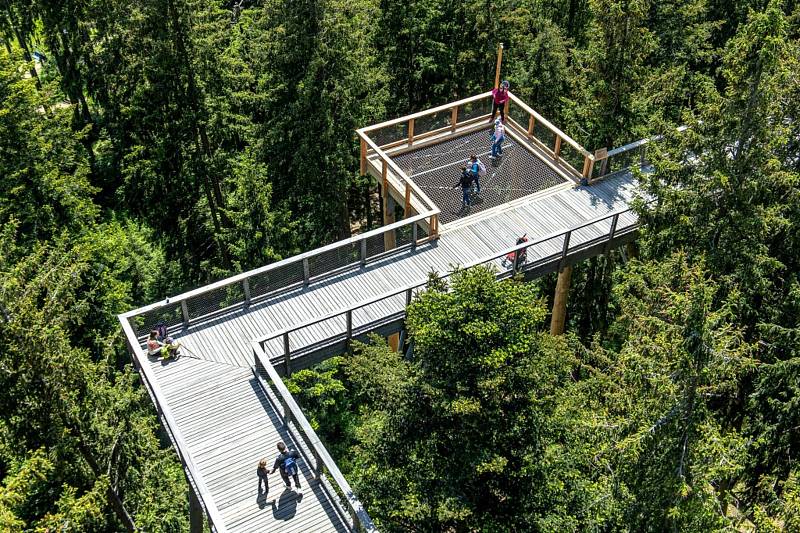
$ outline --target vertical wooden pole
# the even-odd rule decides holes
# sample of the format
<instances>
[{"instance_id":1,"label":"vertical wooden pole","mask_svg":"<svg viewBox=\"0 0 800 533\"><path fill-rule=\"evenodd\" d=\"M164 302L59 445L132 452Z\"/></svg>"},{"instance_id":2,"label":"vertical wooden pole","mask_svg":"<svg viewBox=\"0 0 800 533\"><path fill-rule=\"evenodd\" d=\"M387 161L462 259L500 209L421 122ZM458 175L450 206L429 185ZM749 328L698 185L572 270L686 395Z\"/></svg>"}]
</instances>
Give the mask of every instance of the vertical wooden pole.
<instances>
[{"instance_id":1,"label":"vertical wooden pole","mask_svg":"<svg viewBox=\"0 0 800 533\"><path fill-rule=\"evenodd\" d=\"M564 333L566 312L566 308L567 300L571 278L572 265L563 268L559 273L555 292L553 305L550 331L551 335L560 335Z\"/></svg>"},{"instance_id":2,"label":"vertical wooden pole","mask_svg":"<svg viewBox=\"0 0 800 533\"><path fill-rule=\"evenodd\" d=\"M454 132L457 128L458 112L459 108L458 106L454 106L451 111L451 131L453 131Z\"/></svg>"},{"instance_id":3,"label":"vertical wooden pole","mask_svg":"<svg viewBox=\"0 0 800 533\"><path fill-rule=\"evenodd\" d=\"M363 176L367 173L367 144L363 137L360 141L361 150L360 155L360 175Z\"/></svg>"},{"instance_id":4,"label":"vertical wooden pole","mask_svg":"<svg viewBox=\"0 0 800 533\"><path fill-rule=\"evenodd\" d=\"M498 49L496 68L494 87L495 89L499 88L501 67L503 51L503 43L500 43Z\"/></svg>"},{"instance_id":5,"label":"vertical wooden pole","mask_svg":"<svg viewBox=\"0 0 800 533\"><path fill-rule=\"evenodd\" d=\"M556 161L558 160L560 156L561 144L562 140L560 136L556 134L556 137L554 149L554 157Z\"/></svg>"},{"instance_id":6,"label":"vertical wooden pole","mask_svg":"<svg viewBox=\"0 0 800 533\"><path fill-rule=\"evenodd\" d=\"M389 225L395 222L395 209L394 202L389 193L388 186L384 190L384 226ZM396 241L395 230L384 232L384 248L386 251L396 248Z\"/></svg>"},{"instance_id":7,"label":"vertical wooden pole","mask_svg":"<svg viewBox=\"0 0 800 533\"><path fill-rule=\"evenodd\" d=\"M590 179L593 169L594 163L594 159L590 155L586 155L584 159L584 165L582 175L583 178Z\"/></svg>"},{"instance_id":8,"label":"vertical wooden pole","mask_svg":"<svg viewBox=\"0 0 800 533\"><path fill-rule=\"evenodd\" d=\"M400 337L399 333L395 333L388 336L388 342L389 346L392 351L397 352L399 349L399 337Z\"/></svg>"},{"instance_id":9,"label":"vertical wooden pole","mask_svg":"<svg viewBox=\"0 0 800 533\"><path fill-rule=\"evenodd\" d=\"M189 484L189 503L190 533L203 533L203 513L201 505L190 482Z\"/></svg>"},{"instance_id":10,"label":"vertical wooden pole","mask_svg":"<svg viewBox=\"0 0 800 533\"><path fill-rule=\"evenodd\" d=\"M405 189L404 208L404 218L409 218L411 215L411 187L409 183L406 183Z\"/></svg>"},{"instance_id":11,"label":"vertical wooden pole","mask_svg":"<svg viewBox=\"0 0 800 533\"><path fill-rule=\"evenodd\" d=\"M535 124L535 118L532 114L529 118L529 123L527 133L527 135L529 139L533 137L534 128Z\"/></svg>"},{"instance_id":12,"label":"vertical wooden pole","mask_svg":"<svg viewBox=\"0 0 800 533\"><path fill-rule=\"evenodd\" d=\"M410 147L413 143L414 135L415 123L415 119L410 119L408 122L408 128L407 126L408 134L408 143Z\"/></svg>"}]
</instances>

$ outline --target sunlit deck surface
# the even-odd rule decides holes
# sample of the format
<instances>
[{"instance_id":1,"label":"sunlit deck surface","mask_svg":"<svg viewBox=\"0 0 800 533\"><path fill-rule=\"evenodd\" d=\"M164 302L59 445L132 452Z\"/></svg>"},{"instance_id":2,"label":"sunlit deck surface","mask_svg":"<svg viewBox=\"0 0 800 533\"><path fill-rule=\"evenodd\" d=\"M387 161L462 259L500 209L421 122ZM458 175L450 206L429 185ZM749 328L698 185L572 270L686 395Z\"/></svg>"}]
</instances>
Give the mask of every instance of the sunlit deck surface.
<instances>
[{"instance_id":1,"label":"sunlit deck surface","mask_svg":"<svg viewBox=\"0 0 800 533\"><path fill-rule=\"evenodd\" d=\"M348 487L335 465L319 460L328 454L297 410L287 417L287 394L279 377L345 351L351 339L361 339L372 330L384 335L402 330L405 304L431 272L448 273L458 266L484 264L495 269L499 277L509 277L511 268L501 260L524 233L530 242L522 272L529 280L629 241L635 236L639 221L628 205L638 192L630 171L620 171L588 186L577 186L575 165L554 165L521 126L515 125L502 158L483 180L479 203L468 213L459 213L461 192L453 189L462 163L474 152L488 163L488 130L474 123L469 131L458 131L454 121L451 132L435 141L386 150L365 140L373 152L363 151L362 172L370 172L396 202L405 202L405 219L361 236L270 265L120 316L134 359L203 508L216 531L251 532L354 531L353 513L364 512L350 490L347 502L336 493ZM255 470L261 456L273 462L279 439L302 452L301 477L306 491L301 499L283 490L277 473L270 483L278 497L274 505L258 497ZM176 361L162 362L147 357L143 349L144 335L161 319L185 346L185 355ZM594 158L582 150L589 176ZM559 164L557 140L554 159Z\"/></svg>"},{"instance_id":2,"label":"sunlit deck surface","mask_svg":"<svg viewBox=\"0 0 800 533\"><path fill-rule=\"evenodd\" d=\"M508 135L503 145L503 155L495 160L490 159L491 147L491 128L487 125L486 129L476 131L435 144L429 145L392 157L402 170L422 189L441 211L439 218L443 225L467 216L475 214L569 181L524 145ZM462 196L460 188L452 188L458 182L462 167L473 153L487 166L487 175L480 179L481 192L473 197L473 205L464 211L461 205Z\"/></svg>"}]
</instances>

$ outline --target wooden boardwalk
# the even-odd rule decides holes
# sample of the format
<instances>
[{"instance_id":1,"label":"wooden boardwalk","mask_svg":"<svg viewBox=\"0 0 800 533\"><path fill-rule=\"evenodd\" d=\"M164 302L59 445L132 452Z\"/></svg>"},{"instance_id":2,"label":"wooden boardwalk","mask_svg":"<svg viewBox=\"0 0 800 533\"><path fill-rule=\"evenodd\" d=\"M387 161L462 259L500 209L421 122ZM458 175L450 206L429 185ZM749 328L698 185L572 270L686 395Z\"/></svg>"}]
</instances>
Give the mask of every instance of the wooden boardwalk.
<instances>
[{"instance_id":1,"label":"wooden boardwalk","mask_svg":"<svg viewBox=\"0 0 800 533\"><path fill-rule=\"evenodd\" d=\"M301 499L283 491L279 475L272 476L271 485L278 498L274 504L258 498L255 470L259 458L266 457L271 465L276 454L275 445L280 439L302 449L282 421L277 400L261 387L253 372L254 359L251 341L425 279L432 270L444 273L455 267L489 258L514 245L518 236L526 233L530 240L576 227L610 213L626 209L636 190L630 173L622 173L585 188L564 184L442 227L438 241L384 257L361 268L350 269L306 287L298 287L246 307L240 307L207 320L192 324L177 336L193 354L168 363L150 360L139 351L139 364L150 368L173 419L182 436L182 456L190 459L207 492L205 506L218 509L217 531L349 531L351 522L326 482L314 480L311 456L301 462L304 493ZM341 333L345 318L340 316L299 332L292 339L293 350ZM353 314L354 327L374 321L401 309L406 301L402 295L364 308ZM573 232L571 246L601 238L611 230L611 219ZM561 241L555 240L528 249L529 261L561 251ZM283 345L278 338L264 346L267 354L276 357L283 353ZM632 211L619 215L619 228L632 227L637 221Z\"/></svg>"}]
</instances>

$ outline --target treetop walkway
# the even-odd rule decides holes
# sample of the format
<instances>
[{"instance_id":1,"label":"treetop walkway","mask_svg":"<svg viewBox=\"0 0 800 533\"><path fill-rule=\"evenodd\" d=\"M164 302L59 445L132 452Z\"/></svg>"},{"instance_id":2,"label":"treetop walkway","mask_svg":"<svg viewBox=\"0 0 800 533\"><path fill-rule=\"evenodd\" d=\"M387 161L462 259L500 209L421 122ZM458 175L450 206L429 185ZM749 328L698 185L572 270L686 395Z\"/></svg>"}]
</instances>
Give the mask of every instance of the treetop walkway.
<instances>
[{"instance_id":1,"label":"treetop walkway","mask_svg":"<svg viewBox=\"0 0 800 533\"><path fill-rule=\"evenodd\" d=\"M481 201L470 211L455 211L453 185L467 156L486 151L491 93L484 94L359 130L362 148L361 171L374 177L381 193L384 227L119 315L132 357L188 476L192 531L200 531L204 514L213 531L330 531L375 530L372 521L282 381L282 377L348 350L353 340L365 340L370 332L392 337L394 345L403 345L405 306L427 282L430 271L445 277L456 269L487 264L503 279L518 273L529 279L568 268L577 261L600 254L635 238L639 221L629 205L638 192L629 168L645 165L646 140L612 150L592 154L512 95L506 115L507 151L482 181ZM285 491L277 474L270 481L277 500L269 503L257 493L256 465L262 456L272 462L279 439L301 452L302 497ZM148 358L143 348L146 334L161 320L188 350L179 360L162 362ZM508 255L525 249L526 261L503 262ZM525 233L529 242L513 244Z\"/></svg>"}]
</instances>

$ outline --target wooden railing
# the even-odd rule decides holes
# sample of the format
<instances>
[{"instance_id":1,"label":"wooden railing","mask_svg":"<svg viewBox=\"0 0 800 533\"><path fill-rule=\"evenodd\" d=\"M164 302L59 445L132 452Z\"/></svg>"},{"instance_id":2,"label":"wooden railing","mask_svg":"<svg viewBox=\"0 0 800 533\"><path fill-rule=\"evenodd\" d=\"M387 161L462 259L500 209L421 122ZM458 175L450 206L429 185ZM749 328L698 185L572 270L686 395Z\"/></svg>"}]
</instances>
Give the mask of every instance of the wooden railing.
<instances>
[{"instance_id":1,"label":"wooden railing","mask_svg":"<svg viewBox=\"0 0 800 533\"><path fill-rule=\"evenodd\" d=\"M514 263L508 271L499 273L498 278L507 277L517 272L532 269L549 262L564 263L570 254L600 243L610 243L614 238L638 229L638 221L620 226L620 217L627 213L631 213L633 209L629 208L624 210L602 216L570 229L553 233L535 240L508 248L491 256L466 264L462 269L488 264L514 253ZM281 355L268 355L270 363L283 365L286 375L291 374L292 336L300 331L338 318L343 327L341 333L330 337L331 341L342 338L348 345L357 333L359 328L354 325L354 312L372 305L393 300L398 303L400 295L404 295L403 301L406 305L411 302L415 290L423 289L428 283L428 279L363 301L344 309L339 310L269 334L254 341L266 352L266 344L280 339L279 345L284 349ZM532 257L531 249L551 241L558 242L558 251L521 265L517 264L523 250L527 251L527 257ZM577 232L592 227L605 226L605 221L609 221L607 233L576 244L572 239ZM394 317L389 316L378 319L372 323L382 322ZM452 272L439 276L441 280L449 277ZM368 329L371 323L359 327ZM324 344L323 340L314 345Z\"/></svg>"},{"instance_id":2,"label":"wooden railing","mask_svg":"<svg viewBox=\"0 0 800 533\"><path fill-rule=\"evenodd\" d=\"M265 299L274 294L300 286L307 286L319 280L349 269L362 267L387 255L416 247L435 238L436 224L431 225L427 233L420 223L439 216L438 208L428 212L301 254L252 270L126 313L125 318L140 321L135 330L139 337L153 327L157 322L162 321L169 327L178 326L188 327L190 323L240 307L245 307ZM389 251L384 248L384 235L389 232L395 233L397 246ZM139 331L139 325L145 331Z\"/></svg>"},{"instance_id":3,"label":"wooden railing","mask_svg":"<svg viewBox=\"0 0 800 533\"><path fill-rule=\"evenodd\" d=\"M584 178L588 179L592 174L595 158L592 154L568 135L555 126L513 94L509 92L510 99L506 116L506 122L533 142L550 156L554 162L563 166L577 179Z\"/></svg>"},{"instance_id":4,"label":"wooden railing","mask_svg":"<svg viewBox=\"0 0 800 533\"><path fill-rule=\"evenodd\" d=\"M262 346L253 341L252 346L256 364L254 372L261 377L259 371L264 370L278 395L281 405L283 422L286 427L292 421L308 447L311 451L314 459L313 471L316 479L322 479L323 469L327 470L329 476L344 497L347 508L353 521L353 528L357 531L376 532L377 530L366 511L333 459L304 415L302 411L268 359ZM265 381L262 386L270 386Z\"/></svg>"},{"instance_id":5,"label":"wooden railing","mask_svg":"<svg viewBox=\"0 0 800 533\"><path fill-rule=\"evenodd\" d=\"M141 361L143 351L128 316L119 314L118 318L121 324L131 356L155 405L159 418L174 444L176 451L188 477L194 485L190 490L196 490L196 494L203 507L212 530L218 533L225 533L227 530L219 510L210 492L193 459L187 452L188 448L185 439L159 386L150 365Z\"/></svg>"}]
</instances>

